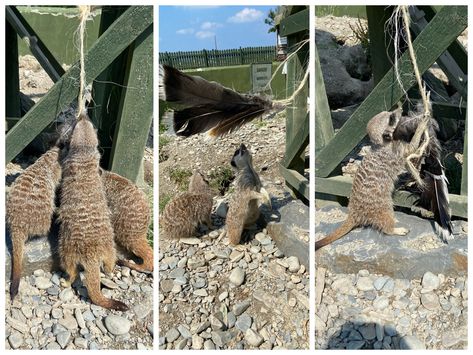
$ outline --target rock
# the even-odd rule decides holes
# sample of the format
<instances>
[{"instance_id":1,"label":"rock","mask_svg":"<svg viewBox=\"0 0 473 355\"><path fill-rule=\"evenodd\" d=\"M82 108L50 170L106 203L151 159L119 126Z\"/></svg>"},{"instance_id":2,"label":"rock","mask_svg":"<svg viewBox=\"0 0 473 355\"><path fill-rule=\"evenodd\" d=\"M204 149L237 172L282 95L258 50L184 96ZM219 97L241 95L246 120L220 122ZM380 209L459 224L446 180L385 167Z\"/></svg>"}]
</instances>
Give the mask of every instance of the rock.
<instances>
[{"instance_id":1,"label":"rock","mask_svg":"<svg viewBox=\"0 0 473 355\"><path fill-rule=\"evenodd\" d=\"M243 284L245 277L245 272L242 268L238 267L236 267L231 273L229 279L230 283L238 287L239 286Z\"/></svg>"},{"instance_id":2,"label":"rock","mask_svg":"<svg viewBox=\"0 0 473 355\"><path fill-rule=\"evenodd\" d=\"M40 276L35 278L35 285L38 289L42 290L46 290L47 289L53 285L49 278L44 277Z\"/></svg>"},{"instance_id":3,"label":"rock","mask_svg":"<svg viewBox=\"0 0 473 355\"><path fill-rule=\"evenodd\" d=\"M233 306L232 310L236 317L240 315L248 309L251 303L250 299L247 299Z\"/></svg>"},{"instance_id":4,"label":"rock","mask_svg":"<svg viewBox=\"0 0 473 355\"><path fill-rule=\"evenodd\" d=\"M73 299L74 298L74 294L72 288L69 287L61 291L59 295L59 299L63 302L67 302Z\"/></svg>"},{"instance_id":5,"label":"rock","mask_svg":"<svg viewBox=\"0 0 473 355\"><path fill-rule=\"evenodd\" d=\"M365 344L365 341L363 340L358 340L356 341L350 341L347 345L347 350L358 350L362 348Z\"/></svg>"},{"instance_id":6,"label":"rock","mask_svg":"<svg viewBox=\"0 0 473 355\"><path fill-rule=\"evenodd\" d=\"M429 310L433 311L439 308L440 304L438 296L436 294L429 292L431 293L425 293L421 295L421 302L424 307Z\"/></svg>"},{"instance_id":7,"label":"rock","mask_svg":"<svg viewBox=\"0 0 473 355\"><path fill-rule=\"evenodd\" d=\"M257 333L253 330L252 329L248 329L245 333L245 339L248 344L254 347L258 347L262 344L264 340L262 336Z\"/></svg>"},{"instance_id":8,"label":"rock","mask_svg":"<svg viewBox=\"0 0 473 355\"><path fill-rule=\"evenodd\" d=\"M81 337L79 337L74 339L74 344L77 348L82 349L87 349L87 340Z\"/></svg>"},{"instance_id":9,"label":"rock","mask_svg":"<svg viewBox=\"0 0 473 355\"><path fill-rule=\"evenodd\" d=\"M201 243L201 240L199 238L193 237L191 238L183 238L179 239L180 242L187 245L197 245Z\"/></svg>"},{"instance_id":10,"label":"rock","mask_svg":"<svg viewBox=\"0 0 473 355\"><path fill-rule=\"evenodd\" d=\"M425 344L416 337L416 336L412 335L408 335L403 337L400 339L400 349L403 350L424 350L426 349Z\"/></svg>"},{"instance_id":11,"label":"rock","mask_svg":"<svg viewBox=\"0 0 473 355\"><path fill-rule=\"evenodd\" d=\"M168 330L165 335L165 340L166 338L167 343L171 343L178 339L180 335L179 331L175 328L172 328Z\"/></svg>"},{"instance_id":12,"label":"rock","mask_svg":"<svg viewBox=\"0 0 473 355\"><path fill-rule=\"evenodd\" d=\"M221 201L217 201L217 203L215 211L216 215L222 218L226 218L228 210L228 206L226 202L223 200L219 200Z\"/></svg>"},{"instance_id":13,"label":"rock","mask_svg":"<svg viewBox=\"0 0 473 355\"><path fill-rule=\"evenodd\" d=\"M56 335L56 340L62 349L64 349L68 344L71 339L71 332L67 331L62 331Z\"/></svg>"},{"instance_id":14,"label":"rock","mask_svg":"<svg viewBox=\"0 0 473 355\"><path fill-rule=\"evenodd\" d=\"M196 334L195 333L192 337L192 349L196 350L200 350L203 348L204 344L204 339L198 335Z\"/></svg>"},{"instance_id":15,"label":"rock","mask_svg":"<svg viewBox=\"0 0 473 355\"><path fill-rule=\"evenodd\" d=\"M252 318L248 315L245 313L238 317L234 326L243 332L245 332L251 327L252 323Z\"/></svg>"},{"instance_id":16,"label":"rock","mask_svg":"<svg viewBox=\"0 0 473 355\"><path fill-rule=\"evenodd\" d=\"M382 289L389 278L385 276L384 276L376 279L373 284L374 288L379 291L380 290Z\"/></svg>"},{"instance_id":17,"label":"rock","mask_svg":"<svg viewBox=\"0 0 473 355\"><path fill-rule=\"evenodd\" d=\"M356 287L361 291L366 291L373 290L374 287L373 284L372 280L368 277L359 277L357 283L356 282Z\"/></svg>"},{"instance_id":18,"label":"rock","mask_svg":"<svg viewBox=\"0 0 473 355\"><path fill-rule=\"evenodd\" d=\"M68 314L64 314L64 317L60 319L59 319L58 323L65 327L67 329L73 331L71 330L75 330L78 328L78 324L76 320L72 315Z\"/></svg>"},{"instance_id":19,"label":"rock","mask_svg":"<svg viewBox=\"0 0 473 355\"><path fill-rule=\"evenodd\" d=\"M299 259L295 256L290 256L292 257L287 258L288 270L293 273L295 273L299 271L300 267Z\"/></svg>"},{"instance_id":20,"label":"rock","mask_svg":"<svg viewBox=\"0 0 473 355\"><path fill-rule=\"evenodd\" d=\"M213 340L206 340L204 343L204 350L215 350L215 344L211 341Z\"/></svg>"},{"instance_id":21,"label":"rock","mask_svg":"<svg viewBox=\"0 0 473 355\"><path fill-rule=\"evenodd\" d=\"M18 332L12 332L12 334L8 337L8 341L12 349L18 349L24 342L24 338L22 334Z\"/></svg>"},{"instance_id":22,"label":"rock","mask_svg":"<svg viewBox=\"0 0 473 355\"><path fill-rule=\"evenodd\" d=\"M105 326L110 333L114 335L121 335L125 334L129 332L131 326L131 322L127 319L126 318L114 315L107 315L109 316L105 317L104 322Z\"/></svg>"},{"instance_id":23,"label":"rock","mask_svg":"<svg viewBox=\"0 0 473 355\"><path fill-rule=\"evenodd\" d=\"M192 334L191 333L187 327L181 324L181 325L178 326L177 329L181 335L184 339L190 339L192 338Z\"/></svg>"},{"instance_id":24,"label":"rock","mask_svg":"<svg viewBox=\"0 0 473 355\"><path fill-rule=\"evenodd\" d=\"M440 284L440 280L437 276L430 272L427 272L423 275L422 280L422 285L423 289L427 292L429 292L438 288Z\"/></svg>"},{"instance_id":25,"label":"rock","mask_svg":"<svg viewBox=\"0 0 473 355\"><path fill-rule=\"evenodd\" d=\"M359 328L359 331L363 338L367 340L371 340L375 339L376 335L375 326L372 322L371 324L365 325Z\"/></svg>"},{"instance_id":26,"label":"rock","mask_svg":"<svg viewBox=\"0 0 473 355\"><path fill-rule=\"evenodd\" d=\"M378 310L383 310L389 306L389 298L385 296L380 296L376 298L373 303L373 307Z\"/></svg>"}]
</instances>

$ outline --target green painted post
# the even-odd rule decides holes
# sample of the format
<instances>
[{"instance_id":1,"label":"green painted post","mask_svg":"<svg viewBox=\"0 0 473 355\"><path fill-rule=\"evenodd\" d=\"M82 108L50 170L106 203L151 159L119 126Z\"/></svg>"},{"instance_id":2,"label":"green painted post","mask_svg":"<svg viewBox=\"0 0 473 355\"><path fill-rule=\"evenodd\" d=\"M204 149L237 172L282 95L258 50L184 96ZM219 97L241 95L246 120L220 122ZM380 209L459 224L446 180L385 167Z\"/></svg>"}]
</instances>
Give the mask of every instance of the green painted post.
<instances>
[{"instance_id":1,"label":"green painted post","mask_svg":"<svg viewBox=\"0 0 473 355\"><path fill-rule=\"evenodd\" d=\"M465 123L464 141L463 162L462 171L461 192L460 190L461 195L465 195L466 196L468 192L468 147L467 140L468 134L467 136L468 128L468 121L466 118ZM468 117L467 114L466 117Z\"/></svg>"},{"instance_id":2,"label":"green painted post","mask_svg":"<svg viewBox=\"0 0 473 355\"><path fill-rule=\"evenodd\" d=\"M19 83L19 74L18 51L18 37L12 26L6 21L6 26L5 39L7 44L6 48L5 69L5 91L6 95L5 99L6 117L21 117L21 105L19 91L20 90Z\"/></svg>"},{"instance_id":3,"label":"green painted post","mask_svg":"<svg viewBox=\"0 0 473 355\"><path fill-rule=\"evenodd\" d=\"M147 30L138 37L135 43L133 50L129 55L129 64L126 83L127 89L123 93L119 111L117 126L113 143L110 168L113 171L129 179L136 182L142 162L144 151L152 120L153 114L153 28L151 24Z\"/></svg>"}]
</instances>

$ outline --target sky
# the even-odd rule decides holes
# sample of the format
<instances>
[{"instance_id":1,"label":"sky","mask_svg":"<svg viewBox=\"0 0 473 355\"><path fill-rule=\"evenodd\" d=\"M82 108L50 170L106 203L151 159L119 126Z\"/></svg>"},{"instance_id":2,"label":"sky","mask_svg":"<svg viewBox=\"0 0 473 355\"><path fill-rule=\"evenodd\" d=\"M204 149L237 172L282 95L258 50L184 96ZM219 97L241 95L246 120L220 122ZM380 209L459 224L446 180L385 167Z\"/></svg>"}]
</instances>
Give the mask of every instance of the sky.
<instances>
[{"instance_id":1,"label":"sky","mask_svg":"<svg viewBox=\"0 0 473 355\"><path fill-rule=\"evenodd\" d=\"M215 37L218 49L230 49L242 47L263 46L276 45L276 33L268 33L269 26L264 23L270 8L274 10L275 6L159 6L159 52L192 51L206 49L215 49Z\"/></svg>"}]
</instances>

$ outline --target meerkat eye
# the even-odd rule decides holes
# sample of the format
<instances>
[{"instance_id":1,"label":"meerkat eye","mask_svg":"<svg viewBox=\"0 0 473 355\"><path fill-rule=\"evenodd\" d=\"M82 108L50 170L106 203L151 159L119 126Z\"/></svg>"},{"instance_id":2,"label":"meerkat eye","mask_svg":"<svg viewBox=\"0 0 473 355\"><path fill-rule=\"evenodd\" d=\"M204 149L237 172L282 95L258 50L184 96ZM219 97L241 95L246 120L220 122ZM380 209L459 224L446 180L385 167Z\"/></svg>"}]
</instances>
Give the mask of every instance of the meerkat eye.
<instances>
[{"instance_id":1,"label":"meerkat eye","mask_svg":"<svg viewBox=\"0 0 473 355\"><path fill-rule=\"evenodd\" d=\"M391 113L390 117L389 118L389 125L392 126L396 125L397 121L396 115L395 113Z\"/></svg>"},{"instance_id":2,"label":"meerkat eye","mask_svg":"<svg viewBox=\"0 0 473 355\"><path fill-rule=\"evenodd\" d=\"M384 133L383 136L383 140L388 141L392 141L392 135L389 133Z\"/></svg>"}]
</instances>

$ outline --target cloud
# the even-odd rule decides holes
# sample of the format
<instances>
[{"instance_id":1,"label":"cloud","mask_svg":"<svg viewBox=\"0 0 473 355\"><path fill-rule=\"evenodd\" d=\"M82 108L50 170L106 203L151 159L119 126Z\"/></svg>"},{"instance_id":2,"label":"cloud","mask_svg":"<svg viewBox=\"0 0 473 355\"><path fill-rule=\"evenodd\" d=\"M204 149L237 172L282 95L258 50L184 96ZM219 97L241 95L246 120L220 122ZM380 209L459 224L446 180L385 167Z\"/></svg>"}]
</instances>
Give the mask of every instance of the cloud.
<instances>
[{"instance_id":1,"label":"cloud","mask_svg":"<svg viewBox=\"0 0 473 355\"><path fill-rule=\"evenodd\" d=\"M176 34L183 35L187 35L192 34L196 31L192 28L182 28L184 29L180 29L176 31Z\"/></svg>"},{"instance_id":2,"label":"cloud","mask_svg":"<svg viewBox=\"0 0 473 355\"><path fill-rule=\"evenodd\" d=\"M257 21L263 17L264 13L261 11L255 9L249 8L244 8L244 9L237 13L233 16L227 19L228 22L235 23L242 23L253 22Z\"/></svg>"},{"instance_id":3,"label":"cloud","mask_svg":"<svg viewBox=\"0 0 473 355\"><path fill-rule=\"evenodd\" d=\"M209 30L218 28L222 27L222 24L213 22L206 21L201 24L201 29L204 30Z\"/></svg>"},{"instance_id":4,"label":"cloud","mask_svg":"<svg viewBox=\"0 0 473 355\"><path fill-rule=\"evenodd\" d=\"M199 39L204 39L209 38L215 36L215 33L211 31L199 31L197 32L196 33L196 37Z\"/></svg>"}]
</instances>

